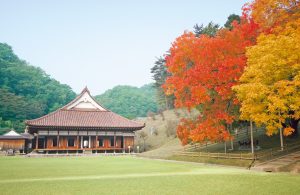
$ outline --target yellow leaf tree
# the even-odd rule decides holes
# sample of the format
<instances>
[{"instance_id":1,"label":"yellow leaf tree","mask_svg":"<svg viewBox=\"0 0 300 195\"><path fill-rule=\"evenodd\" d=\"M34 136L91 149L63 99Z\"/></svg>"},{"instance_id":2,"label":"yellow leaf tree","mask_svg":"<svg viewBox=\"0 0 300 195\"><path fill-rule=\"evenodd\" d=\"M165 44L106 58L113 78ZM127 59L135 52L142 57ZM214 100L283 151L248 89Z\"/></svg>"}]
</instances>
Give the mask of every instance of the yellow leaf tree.
<instances>
[{"instance_id":1,"label":"yellow leaf tree","mask_svg":"<svg viewBox=\"0 0 300 195\"><path fill-rule=\"evenodd\" d=\"M279 27L269 34L262 34L258 37L256 45L248 48L246 53L247 59L247 66L240 80L240 84L232 89L237 92L237 96L241 103L241 119L254 121L257 125L265 125L268 135L276 134L280 128L284 128L284 135L289 135L296 129L300 116L300 18L294 19Z\"/></svg>"}]
</instances>

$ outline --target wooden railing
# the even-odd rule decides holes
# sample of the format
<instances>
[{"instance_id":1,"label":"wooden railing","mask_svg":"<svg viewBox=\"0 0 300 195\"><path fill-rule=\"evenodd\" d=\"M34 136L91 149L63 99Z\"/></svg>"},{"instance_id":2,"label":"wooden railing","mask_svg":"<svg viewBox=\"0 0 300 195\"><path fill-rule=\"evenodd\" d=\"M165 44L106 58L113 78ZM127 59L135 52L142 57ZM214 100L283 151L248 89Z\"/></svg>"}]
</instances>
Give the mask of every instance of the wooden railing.
<instances>
[{"instance_id":1,"label":"wooden railing","mask_svg":"<svg viewBox=\"0 0 300 195\"><path fill-rule=\"evenodd\" d=\"M206 142L208 143L197 143L191 144L184 146L184 151L190 151L200 149L214 145L219 144L221 143L210 142ZM243 140L241 139L245 139L249 138L250 134L250 131L248 130L244 130L239 132L238 133L233 135L234 137L233 143L238 143L236 142ZM255 129L254 132L257 133L260 131L257 129ZM264 132L262 131L261 131L262 133Z\"/></svg>"},{"instance_id":2,"label":"wooden railing","mask_svg":"<svg viewBox=\"0 0 300 195\"><path fill-rule=\"evenodd\" d=\"M258 152L255 153L255 158L261 161L264 161L287 154L291 152L296 151L300 149L300 142L294 142L296 143L289 144L285 144L283 148L283 149L280 147L276 147L262 151Z\"/></svg>"},{"instance_id":3,"label":"wooden railing","mask_svg":"<svg viewBox=\"0 0 300 195\"><path fill-rule=\"evenodd\" d=\"M287 154L294 151L300 150L300 142L294 142L296 143L288 144L284 145L283 149L282 151L280 147L276 147L259 152L255 152L255 154L249 153L220 153L200 152L194 152L186 151L176 152L175 155L187 156L194 157L218 158L227 159L234 159L249 160L256 159L254 160L265 161L271 159L275 157Z\"/></svg>"},{"instance_id":4,"label":"wooden railing","mask_svg":"<svg viewBox=\"0 0 300 195\"><path fill-rule=\"evenodd\" d=\"M219 153L201 152L188 152L184 151L182 152L178 152L174 154L177 155L185 156L196 157L204 157L209 158L232 159L252 160L254 157L254 155L250 153Z\"/></svg>"}]
</instances>

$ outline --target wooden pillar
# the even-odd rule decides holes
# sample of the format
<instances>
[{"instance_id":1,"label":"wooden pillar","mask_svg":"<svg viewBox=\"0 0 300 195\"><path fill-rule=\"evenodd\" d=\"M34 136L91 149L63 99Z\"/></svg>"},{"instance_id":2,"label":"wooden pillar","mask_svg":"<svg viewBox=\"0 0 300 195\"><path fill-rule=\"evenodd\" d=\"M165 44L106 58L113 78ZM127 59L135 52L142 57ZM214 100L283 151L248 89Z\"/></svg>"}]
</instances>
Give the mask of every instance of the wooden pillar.
<instances>
[{"instance_id":1,"label":"wooden pillar","mask_svg":"<svg viewBox=\"0 0 300 195\"><path fill-rule=\"evenodd\" d=\"M91 148L91 136L89 136L89 143L88 147Z\"/></svg>"},{"instance_id":2,"label":"wooden pillar","mask_svg":"<svg viewBox=\"0 0 300 195\"><path fill-rule=\"evenodd\" d=\"M59 135L57 135L57 147L59 150Z\"/></svg>"},{"instance_id":3,"label":"wooden pillar","mask_svg":"<svg viewBox=\"0 0 300 195\"><path fill-rule=\"evenodd\" d=\"M126 149L125 146L125 139L123 135L123 152L124 154Z\"/></svg>"},{"instance_id":4,"label":"wooden pillar","mask_svg":"<svg viewBox=\"0 0 300 195\"><path fill-rule=\"evenodd\" d=\"M79 136L77 134L77 149L79 149Z\"/></svg>"},{"instance_id":5,"label":"wooden pillar","mask_svg":"<svg viewBox=\"0 0 300 195\"><path fill-rule=\"evenodd\" d=\"M38 149L38 141L39 137L37 133L36 140L36 149Z\"/></svg>"},{"instance_id":6,"label":"wooden pillar","mask_svg":"<svg viewBox=\"0 0 300 195\"><path fill-rule=\"evenodd\" d=\"M116 142L116 131L114 134L114 152L115 154Z\"/></svg>"},{"instance_id":7,"label":"wooden pillar","mask_svg":"<svg viewBox=\"0 0 300 195\"><path fill-rule=\"evenodd\" d=\"M116 147L116 134L114 134L114 147Z\"/></svg>"},{"instance_id":8,"label":"wooden pillar","mask_svg":"<svg viewBox=\"0 0 300 195\"><path fill-rule=\"evenodd\" d=\"M98 135L96 135L96 147L97 149L99 145L98 140Z\"/></svg>"},{"instance_id":9,"label":"wooden pillar","mask_svg":"<svg viewBox=\"0 0 300 195\"><path fill-rule=\"evenodd\" d=\"M98 153L97 149L99 144L98 143L98 133L96 130L95 143L95 150L96 148L95 153L97 154Z\"/></svg>"}]
</instances>

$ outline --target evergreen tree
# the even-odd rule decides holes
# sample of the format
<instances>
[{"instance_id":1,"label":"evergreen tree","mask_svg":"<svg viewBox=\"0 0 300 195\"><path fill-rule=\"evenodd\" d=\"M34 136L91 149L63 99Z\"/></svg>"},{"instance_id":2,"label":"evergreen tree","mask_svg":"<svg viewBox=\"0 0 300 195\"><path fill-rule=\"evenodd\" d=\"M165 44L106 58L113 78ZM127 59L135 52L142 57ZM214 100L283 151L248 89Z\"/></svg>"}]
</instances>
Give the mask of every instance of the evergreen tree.
<instances>
[{"instance_id":1,"label":"evergreen tree","mask_svg":"<svg viewBox=\"0 0 300 195\"><path fill-rule=\"evenodd\" d=\"M207 35L211 37L214 37L219 29L219 25L217 24L213 24L215 23L211 22L206 26L205 27L202 23L201 25L196 24L194 27L194 32L197 37L198 37L203 34Z\"/></svg>"},{"instance_id":2,"label":"evergreen tree","mask_svg":"<svg viewBox=\"0 0 300 195\"><path fill-rule=\"evenodd\" d=\"M156 92L157 101L159 105L160 109L169 109L174 108L174 96L169 96L165 95L164 91L162 87L162 86L165 82L167 77L171 75L167 72L167 68L165 65L166 62L164 58L162 57L157 58L157 59L154 64L156 64L151 68L151 72L153 75L152 77L154 80L155 81L154 86L156 88L157 94Z\"/></svg>"},{"instance_id":3,"label":"evergreen tree","mask_svg":"<svg viewBox=\"0 0 300 195\"><path fill-rule=\"evenodd\" d=\"M231 31L233 27L232 24L233 21L237 21L239 24L241 20L239 15L234 14L230 14L232 15L229 15L227 20L225 24L224 23L224 27L230 29Z\"/></svg>"}]
</instances>

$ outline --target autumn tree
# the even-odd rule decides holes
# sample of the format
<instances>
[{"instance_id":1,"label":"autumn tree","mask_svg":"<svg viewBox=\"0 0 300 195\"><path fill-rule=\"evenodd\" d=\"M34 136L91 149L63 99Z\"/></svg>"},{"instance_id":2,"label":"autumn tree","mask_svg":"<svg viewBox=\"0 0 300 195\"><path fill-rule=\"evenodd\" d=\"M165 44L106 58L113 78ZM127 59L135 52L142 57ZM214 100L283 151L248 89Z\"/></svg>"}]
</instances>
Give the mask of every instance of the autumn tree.
<instances>
[{"instance_id":1,"label":"autumn tree","mask_svg":"<svg viewBox=\"0 0 300 195\"><path fill-rule=\"evenodd\" d=\"M277 134L279 129L284 128L283 135L291 135L297 129L297 125L300 117L300 63L300 28L299 1L295 0L281 0L277 1L269 0L257 0L251 6L253 18L258 22L261 28L261 34L258 38L257 44L247 49L247 67L240 80L241 84L233 88L237 93L238 98L241 102L241 119L252 120L257 124L266 126L266 132L268 135Z\"/></svg>"},{"instance_id":2,"label":"autumn tree","mask_svg":"<svg viewBox=\"0 0 300 195\"><path fill-rule=\"evenodd\" d=\"M162 87L165 83L167 77L171 76L171 73L167 71L166 62L165 57L160 57L156 59L156 60L153 67L151 69L152 77L155 82L154 85L157 90L157 93L156 97L159 105L161 109L170 109L174 108L174 95L170 94L165 94L163 89L162 88ZM209 22L206 26L197 24L194 27L194 32L197 37L201 35L207 35L211 37L215 36L220 27L219 25L212 22ZM166 56L170 55L168 53L164 55Z\"/></svg>"},{"instance_id":3,"label":"autumn tree","mask_svg":"<svg viewBox=\"0 0 300 195\"><path fill-rule=\"evenodd\" d=\"M175 40L170 50L170 55L166 57L166 65L171 75L167 80L165 86L165 92L168 94L174 94L176 98L175 103L175 107L187 107L188 109L197 108L201 113L197 119L183 119L177 130L177 134L184 145L190 142L221 141L230 139L230 136L226 128L227 124L231 124L235 118L236 104L231 87L237 84L239 77L243 72L246 61L245 51L247 47L254 44L257 36L257 26L245 12L239 25L236 21L231 24L235 27L231 30L227 29L222 29L217 32L216 36L212 37L205 34L198 36L190 32L186 32Z\"/></svg>"},{"instance_id":4,"label":"autumn tree","mask_svg":"<svg viewBox=\"0 0 300 195\"><path fill-rule=\"evenodd\" d=\"M277 31L278 33L278 28L284 26L291 21L296 21L300 16L300 1L298 0L257 0L248 6L249 7L249 11L251 11L253 19L255 20L255 22L259 24L262 31L269 32L267 31L273 32Z\"/></svg>"}]
</instances>

